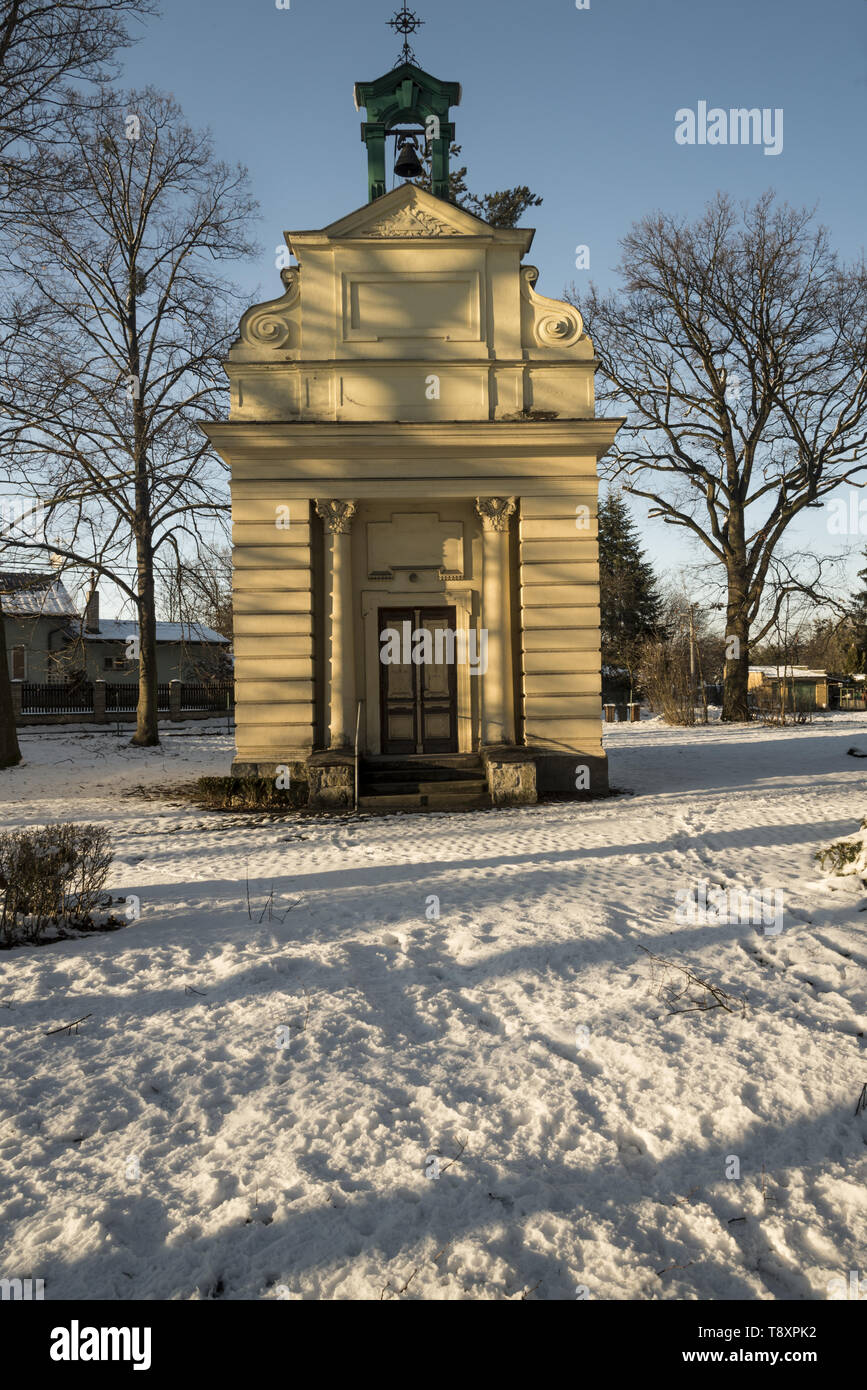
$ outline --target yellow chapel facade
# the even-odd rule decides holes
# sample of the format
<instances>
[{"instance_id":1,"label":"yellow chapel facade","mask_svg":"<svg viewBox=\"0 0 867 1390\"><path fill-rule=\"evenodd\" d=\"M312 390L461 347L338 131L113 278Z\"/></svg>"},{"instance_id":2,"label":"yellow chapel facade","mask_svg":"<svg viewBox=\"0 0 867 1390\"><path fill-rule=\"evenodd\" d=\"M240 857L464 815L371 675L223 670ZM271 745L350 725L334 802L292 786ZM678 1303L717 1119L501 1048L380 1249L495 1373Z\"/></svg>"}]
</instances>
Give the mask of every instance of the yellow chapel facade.
<instances>
[{"instance_id":1,"label":"yellow chapel facade","mask_svg":"<svg viewBox=\"0 0 867 1390\"><path fill-rule=\"evenodd\" d=\"M237 773L290 776L310 807L352 806L361 774L362 806L379 807L529 803L547 791L580 797L608 788L602 732L596 465L613 441L619 421L594 417L594 348L576 307L537 293L538 270L525 263L534 231L498 228L409 182L321 230L285 233L295 264L282 271L284 294L245 313L225 367L231 384L231 419L204 427L232 474Z\"/></svg>"}]
</instances>

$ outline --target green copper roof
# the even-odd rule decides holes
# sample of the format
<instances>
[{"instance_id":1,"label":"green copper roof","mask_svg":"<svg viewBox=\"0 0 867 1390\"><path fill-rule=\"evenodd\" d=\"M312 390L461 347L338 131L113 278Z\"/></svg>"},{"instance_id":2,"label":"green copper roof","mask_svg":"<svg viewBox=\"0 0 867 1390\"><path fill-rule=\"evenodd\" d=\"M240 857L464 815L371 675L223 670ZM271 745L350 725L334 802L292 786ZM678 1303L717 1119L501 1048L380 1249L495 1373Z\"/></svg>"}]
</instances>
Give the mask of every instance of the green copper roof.
<instances>
[{"instance_id":1,"label":"green copper roof","mask_svg":"<svg viewBox=\"0 0 867 1390\"><path fill-rule=\"evenodd\" d=\"M386 193L385 158L385 138L392 128L408 124L426 125L431 117L438 121L437 134L432 140L432 193L447 200L449 191L449 148L454 139L454 126L449 120L450 109L461 102L461 87L459 83L441 81L411 63L404 63L374 81L356 83L354 90L356 109L366 109L367 119L361 126L361 136L368 150L369 201Z\"/></svg>"}]
</instances>

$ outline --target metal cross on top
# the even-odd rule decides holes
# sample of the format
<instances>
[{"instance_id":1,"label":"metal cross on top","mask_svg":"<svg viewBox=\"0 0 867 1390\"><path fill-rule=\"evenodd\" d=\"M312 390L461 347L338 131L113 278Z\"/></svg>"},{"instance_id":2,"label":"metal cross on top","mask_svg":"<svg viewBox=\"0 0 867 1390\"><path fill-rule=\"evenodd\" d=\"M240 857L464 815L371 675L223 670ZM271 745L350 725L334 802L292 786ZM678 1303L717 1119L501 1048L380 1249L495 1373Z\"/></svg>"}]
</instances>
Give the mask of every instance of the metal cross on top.
<instances>
[{"instance_id":1,"label":"metal cross on top","mask_svg":"<svg viewBox=\"0 0 867 1390\"><path fill-rule=\"evenodd\" d=\"M409 35L414 33L426 23L404 4L400 11L396 11L392 20L387 21L387 25L403 36L403 48L395 66L405 63L416 63L416 56L409 42Z\"/></svg>"}]
</instances>

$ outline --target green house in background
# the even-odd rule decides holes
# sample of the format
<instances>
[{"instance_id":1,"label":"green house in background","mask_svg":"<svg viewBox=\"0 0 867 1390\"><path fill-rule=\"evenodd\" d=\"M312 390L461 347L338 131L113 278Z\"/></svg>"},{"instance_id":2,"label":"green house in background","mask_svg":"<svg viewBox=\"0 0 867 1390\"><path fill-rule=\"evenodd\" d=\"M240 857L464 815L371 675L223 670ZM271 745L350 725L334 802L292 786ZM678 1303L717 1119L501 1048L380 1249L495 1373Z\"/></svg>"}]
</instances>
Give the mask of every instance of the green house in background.
<instances>
[{"instance_id":1,"label":"green house in background","mask_svg":"<svg viewBox=\"0 0 867 1390\"><path fill-rule=\"evenodd\" d=\"M15 571L0 571L0 587L10 676L13 680L43 683L64 681L68 675L66 659L75 624L80 621L73 601L58 576L51 573L41 575Z\"/></svg>"},{"instance_id":2,"label":"green house in background","mask_svg":"<svg viewBox=\"0 0 867 1390\"><path fill-rule=\"evenodd\" d=\"M98 590L92 588L81 614L57 574L0 571L0 584L10 677L17 681L45 684L102 680L107 682L138 684L137 646L138 622L131 619L100 619ZM174 680L196 682L231 679L230 641L204 624L157 622L157 679L162 685Z\"/></svg>"}]
</instances>

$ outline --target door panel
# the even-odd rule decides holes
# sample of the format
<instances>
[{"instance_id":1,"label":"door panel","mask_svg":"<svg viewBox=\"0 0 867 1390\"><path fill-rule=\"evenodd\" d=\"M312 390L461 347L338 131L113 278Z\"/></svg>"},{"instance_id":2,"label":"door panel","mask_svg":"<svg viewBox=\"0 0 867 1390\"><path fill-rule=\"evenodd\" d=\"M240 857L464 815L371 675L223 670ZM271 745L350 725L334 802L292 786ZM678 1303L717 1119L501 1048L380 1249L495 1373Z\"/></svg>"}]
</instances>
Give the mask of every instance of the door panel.
<instances>
[{"instance_id":1,"label":"door panel","mask_svg":"<svg viewBox=\"0 0 867 1390\"><path fill-rule=\"evenodd\" d=\"M410 609L381 609L379 615L380 652L382 648L382 633L387 627L395 630L401 635L401 656L411 654L415 645L411 639L415 632L422 630L430 634L430 661L381 664L380 686L381 747L384 755L457 753L457 673L455 664L445 660L450 645L442 641L440 662L436 661L435 633L439 630L454 630L455 612L454 608ZM404 642L404 624L408 624L410 641Z\"/></svg>"},{"instance_id":2,"label":"door panel","mask_svg":"<svg viewBox=\"0 0 867 1390\"><path fill-rule=\"evenodd\" d=\"M435 635L438 631L454 630L455 609L441 610L421 610L419 626L432 634L433 660L417 668L421 688L421 715L423 752L457 752L457 744L452 740L456 732L456 667L453 660L449 665L445 659L448 649L447 642L443 639L439 655L444 659L437 663L435 659L437 654Z\"/></svg>"}]
</instances>

